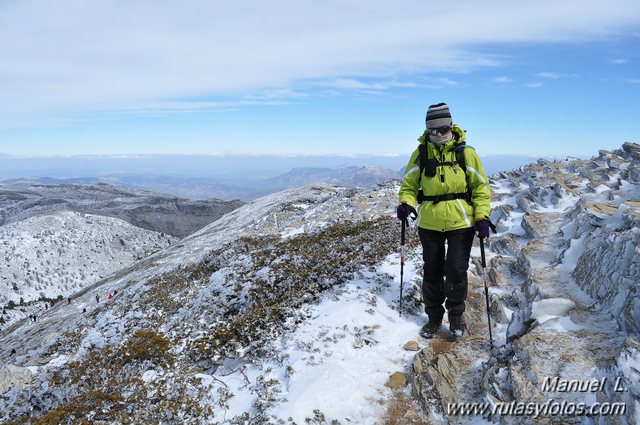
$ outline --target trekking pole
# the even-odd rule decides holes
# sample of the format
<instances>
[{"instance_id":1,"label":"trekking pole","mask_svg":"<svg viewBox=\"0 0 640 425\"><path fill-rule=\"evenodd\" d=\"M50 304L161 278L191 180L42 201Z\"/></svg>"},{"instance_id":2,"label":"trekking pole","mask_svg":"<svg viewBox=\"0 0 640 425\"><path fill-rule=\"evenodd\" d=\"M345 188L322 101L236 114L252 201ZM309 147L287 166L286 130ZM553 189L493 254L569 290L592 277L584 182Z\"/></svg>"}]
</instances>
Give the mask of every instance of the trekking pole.
<instances>
[{"instance_id":1,"label":"trekking pole","mask_svg":"<svg viewBox=\"0 0 640 425\"><path fill-rule=\"evenodd\" d=\"M491 328L490 307L489 302L488 285L486 275L486 264L484 244L484 238L480 236L481 259L483 275L484 289L487 308L487 312L489 332L489 340L492 349L493 347L492 332Z\"/></svg>"},{"instance_id":2,"label":"trekking pole","mask_svg":"<svg viewBox=\"0 0 640 425\"><path fill-rule=\"evenodd\" d=\"M401 251L400 262L401 266L400 275L400 288L399 311L399 315L402 316L402 310L403 288L403 280L404 258L405 236L405 229L408 222L406 219L402 220L401 235Z\"/></svg>"},{"instance_id":3,"label":"trekking pole","mask_svg":"<svg viewBox=\"0 0 640 425\"><path fill-rule=\"evenodd\" d=\"M399 311L399 315L402 316L402 310L403 288L403 280L404 260L405 238L405 229L409 224L406 218L402 220L401 235L401 252L400 261L401 265L400 276L400 288ZM406 205L410 212L410 216L414 221L417 217L417 212L412 206Z\"/></svg>"}]
</instances>

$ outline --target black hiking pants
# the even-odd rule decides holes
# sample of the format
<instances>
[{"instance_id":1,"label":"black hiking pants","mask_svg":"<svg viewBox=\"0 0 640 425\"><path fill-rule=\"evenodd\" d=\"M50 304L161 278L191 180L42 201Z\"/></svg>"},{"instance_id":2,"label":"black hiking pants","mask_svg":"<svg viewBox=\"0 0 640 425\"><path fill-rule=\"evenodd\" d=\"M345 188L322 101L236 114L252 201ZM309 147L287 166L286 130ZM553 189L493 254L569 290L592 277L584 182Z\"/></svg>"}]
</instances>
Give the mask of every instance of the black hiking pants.
<instances>
[{"instance_id":1,"label":"black hiking pants","mask_svg":"<svg viewBox=\"0 0 640 425\"><path fill-rule=\"evenodd\" d=\"M422 288L425 311L430 319L441 320L445 311L444 304L450 318L452 316L462 315L465 310L465 302L468 284L467 273L471 249L474 237L474 228L472 228L441 232L419 228L419 235L423 249L424 273ZM445 254L445 240L448 245Z\"/></svg>"}]
</instances>

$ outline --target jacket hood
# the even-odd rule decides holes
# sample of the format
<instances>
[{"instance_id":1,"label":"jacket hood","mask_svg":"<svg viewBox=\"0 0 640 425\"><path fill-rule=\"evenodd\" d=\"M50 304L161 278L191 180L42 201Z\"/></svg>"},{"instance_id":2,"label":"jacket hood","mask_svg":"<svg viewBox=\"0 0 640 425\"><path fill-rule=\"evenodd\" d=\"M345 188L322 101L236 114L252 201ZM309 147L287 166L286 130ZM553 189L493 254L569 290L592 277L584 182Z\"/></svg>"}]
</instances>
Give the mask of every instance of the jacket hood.
<instances>
[{"instance_id":1,"label":"jacket hood","mask_svg":"<svg viewBox=\"0 0 640 425\"><path fill-rule=\"evenodd\" d=\"M444 145L445 147L449 147L457 145L465 142L466 138L466 131L460 128L457 124L452 124L453 139L445 144ZM428 140L428 132L426 129L418 139L419 143L422 144L426 143Z\"/></svg>"}]
</instances>

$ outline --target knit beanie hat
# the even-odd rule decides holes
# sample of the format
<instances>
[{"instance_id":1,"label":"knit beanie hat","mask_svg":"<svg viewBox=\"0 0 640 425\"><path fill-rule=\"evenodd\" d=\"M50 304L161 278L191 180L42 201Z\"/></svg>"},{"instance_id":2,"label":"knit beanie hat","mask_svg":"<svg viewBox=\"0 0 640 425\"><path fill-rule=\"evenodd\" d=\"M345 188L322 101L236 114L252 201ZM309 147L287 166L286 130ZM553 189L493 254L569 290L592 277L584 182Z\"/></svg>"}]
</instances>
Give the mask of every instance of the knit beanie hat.
<instances>
[{"instance_id":1,"label":"knit beanie hat","mask_svg":"<svg viewBox=\"0 0 640 425\"><path fill-rule=\"evenodd\" d=\"M434 129L452 125L452 120L448 105L444 102L440 103L429 106L426 116L426 129Z\"/></svg>"}]
</instances>

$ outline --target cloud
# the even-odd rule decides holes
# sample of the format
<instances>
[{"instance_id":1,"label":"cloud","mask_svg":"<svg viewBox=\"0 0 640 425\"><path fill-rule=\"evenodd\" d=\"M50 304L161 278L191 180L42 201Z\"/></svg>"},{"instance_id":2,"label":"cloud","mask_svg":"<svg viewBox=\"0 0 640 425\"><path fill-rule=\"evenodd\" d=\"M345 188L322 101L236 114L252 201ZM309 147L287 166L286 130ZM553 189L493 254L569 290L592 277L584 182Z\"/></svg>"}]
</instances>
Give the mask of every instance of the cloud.
<instances>
[{"instance_id":1,"label":"cloud","mask_svg":"<svg viewBox=\"0 0 640 425\"><path fill-rule=\"evenodd\" d=\"M544 83L538 82L534 83L531 83L525 84L525 87L530 88L540 88L544 86Z\"/></svg>"},{"instance_id":2,"label":"cloud","mask_svg":"<svg viewBox=\"0 0 640 425\"><path fill-rule=\"evenodd\" d=\"M627 82L634 84L640 84L640 79L628 79Z\"/></svg>"},{"instance_id":3,"label":"cloud","mask_svg":"<svg viewBox=\"0 0 640 425\"><path fill-rule=\"evenodd\" d=\"M0 115L13 115L72 111L146 109L148 105L157 105L161 109L178 99L240 96L275 88L295 90L312 81L333 81L343 85L342 89L384 91L406 80L406 76L446 71L467 72L480 68L500 66L501 59L476 46L506 43L544 43L585 41L620 32L640 24L640 12L635 0L599 0L584 8L582 0L512 2L507 0L487 1L462 0L451 6L415 0L408 0L399 4L378 0L312 0L308 1L282 0L277 2L194 0L175 2L108 0L83 1L79 0L25 0L0 3Z\"/></svg>"},{"instance_id":4,"label":"cloud","mask_svg":"<svg viewBox=\"0 0 640 425\"><path fill-rule=\"evenodd\" d=\"M542 78L554 79L558 79L560 78L560 74L553 72L538 72L540 73L536 73L535 76Z\"/></svg>"},{"instance_id":5,"label":"cloud","mask_svg":"<svg viewBox=\"0 0 640 425\"><path fill-rule=\"evenodd\" d=\"M505 76L501 76L493 79L494 82L500 84L504 84L509 83L514 81L509 77Z\"/></svg>"},{"instance_id":6,"label":"cloud","mask_svg":"<svg viewBox=\"0 0 640 425\"><path fill-rule=\"evenodd\" d=\"M627 62L627 60L622 58L618 58L611 61L611 63L620 65L628 63Z\"/></svg>"}]
</instances>

